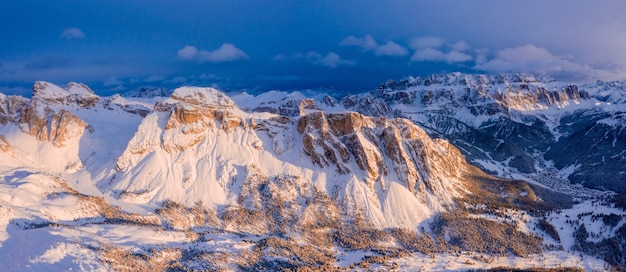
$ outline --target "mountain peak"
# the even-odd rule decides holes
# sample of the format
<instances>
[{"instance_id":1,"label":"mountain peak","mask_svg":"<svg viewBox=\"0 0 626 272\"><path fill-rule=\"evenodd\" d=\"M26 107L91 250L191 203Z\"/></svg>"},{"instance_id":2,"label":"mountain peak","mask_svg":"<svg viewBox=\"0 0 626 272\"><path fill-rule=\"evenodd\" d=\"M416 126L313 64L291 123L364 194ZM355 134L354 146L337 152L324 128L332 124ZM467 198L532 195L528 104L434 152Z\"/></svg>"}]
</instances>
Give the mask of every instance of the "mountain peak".
<instances>
[{"instance_id":1,"label":"mountain peak","mask_svg":"<svg viewBox=\"0 0 626 272\"><path fill-rule=\"evenodd\" d=\"M186 86L175 89L171 96L171 99L186 103L188 104L206 106L229 107L235 106L235 102L226 95L220 91L216 89L208 87L188 87Z\"/></svg>"},{"instance_id":2,"label":"mountain peak","mask_svg":"<svg viewBox=\"0 0 626 272\"><path fill-rule=\"evenodd\" d=\"M95 95L94 91L91 89L86 85L82 83L75 82L71 82L69 83L68 83L65 89L69 94L86 95Z\"/></svg>"},{"instance_id":3,"label":"mountain peak","mask_svg":"<svg viewBox=\"0 0 626 272\"><path fill-rule=\"evenodd\" d=\"M379 85L379 90L389 89L394 90L404 90L412 87L437 85L450 86L463 86L468 87L486 85L506 85L531 84L541 84L553 82L556 80L544 75L535 76L531 74L525 73L489 75L479 74L466 74L458 72L443 74L434 74L423 77L408 77L407 79L399 81L390 80L383 84Z\"/></svg>"},{"instance_id":4,"label":"mountain peak","mask_svg":"<svg viewBox=\"0 0 626 272\"><path fill-rule=\"evenodd\" d=\"M35 98L39 98L45 100L62 100L69 95L68 91L52 83L44 81L36 81L33 86L33 90L32 97Z\"/></svg>"}]
</instances>

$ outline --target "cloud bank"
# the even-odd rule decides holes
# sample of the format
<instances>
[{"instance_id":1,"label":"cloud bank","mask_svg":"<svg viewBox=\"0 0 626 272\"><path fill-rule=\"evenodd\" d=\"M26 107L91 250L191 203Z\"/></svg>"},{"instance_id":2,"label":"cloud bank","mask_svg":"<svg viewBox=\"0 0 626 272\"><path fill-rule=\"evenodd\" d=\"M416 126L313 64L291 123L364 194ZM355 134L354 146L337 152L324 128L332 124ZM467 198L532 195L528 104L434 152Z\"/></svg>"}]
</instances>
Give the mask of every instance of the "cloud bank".
<instances>
[{"instance_id":1,"label":"cloud bank","mask_svg":"<svg viewBox=\"0 0 626 272\"><path fill-rule=\"evenodd\" d=\"M210 62L227 62L239 60L244 59L248 59L249 57L246 53L232 44L228 43L223 43L218 49L211 51L202 50L198 50L195 46L188 45L178 51L177 55L178 59L185 61Z\"/></svg>"},{"instance_id":2,"label":"cloud bank","mask_svg":"<svg viewBox=\"0 0 626 272\"><path fill-rule=\"evenodd\" d=\"M452 43L446 43L445 39L437 37L420 37L416 38L413 38L410 43L410 47L416 50L411 57L411 61L416 62L423 62L427 61L434 62L459 63L470 61L475 57L463 52L471 48L465 41L459 41Z\"/></svg>"},{"instance_id":3,"label":"cloud bank","mask_svg":"<svg viewBox=\"0 0 626 272\"><path fill-rule=\"evenodd\" d=\"M363 51L371 51L373 50L376 56L392 56L399 57L408 55L408 49L398 44L393 41L389 41L383 45L379 45L374 38L370 35L365 35L364 37L360 38L353 36L349 36L340 41L339 46L350 46L361 47Z\"/></svg>"},{"instance_id":4,"label":"cloud bank","mask_svg":"<svg viewBox=\"0 0 626 272\"><path fill-rule=\"evenodd\" d=\"M626 74L623 67L615 69L601 69L592 67L586 64L578 63L565 57L555 55L545 48L538 47L532 44L527 44L522 46L502 49L496 53L495 57L482 63L475 65L473 69L490 73L526 72L540 74L560 75L568 78L577 79L614 79L623 78Z\"/></svg>"},{"instance_id":5,"label":"cloud bank","mask_svg":"<svg viewBox=\"0 0 626 272\"><path fill-rule=\"evenodd\" d=\"M328 68L335 68L342 65L346 66L350 66L355 64L355 62L350 60L343 59L337 53L333 52L329 52L323 55L316 51L310 51L305 54L299 52L288 56L281 54L276 55L271 59L274 61L284 61L289 60L293 61L298 60L305 60L316 65Z\"/></svg>"}]
</instances>

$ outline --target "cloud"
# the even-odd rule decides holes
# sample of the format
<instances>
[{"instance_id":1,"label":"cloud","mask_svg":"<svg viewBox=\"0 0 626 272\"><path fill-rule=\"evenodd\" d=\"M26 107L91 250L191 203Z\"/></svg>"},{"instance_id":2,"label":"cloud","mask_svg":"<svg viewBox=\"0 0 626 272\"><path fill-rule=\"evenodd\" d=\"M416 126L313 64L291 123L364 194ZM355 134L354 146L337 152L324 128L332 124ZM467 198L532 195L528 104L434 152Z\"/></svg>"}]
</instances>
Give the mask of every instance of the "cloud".
<instances>
[{"instance_id":1,"label":"cloud","mask_svg":"<svg viewBox=\"0 0 626 272\"><path fill-rule=\"evenodd\" d=\"M408 54L408 50L404 47L399 45L392 41L389 41L385 44L380 46L375 49L375 54L378 56L405 56Z\"/></svg>"},{"instance_id":2,"label":"cloud","mask_svg":"<svg viewBox=\"0 0 626 272\"><path fill-rule=\"evenodd\" d=\"M274 61L293 60L306 60L312 63L323 67L334 68L341 65L354 65L355 62L348 60L342 59L337 53L333 52L329 52L325 55L319 53L315 51L310 51L305 54L299 52L288 56L281 54L276 55L273 59Z\"/></svg>"},{"instance_id":3,"label":"cloud","mask_svg":"<svg viewBox=\"0 0 626 272\"><path fill-rule=\"evenodd\" d=\"M24 69L31 70L45 70L58 68L62 68L71 67L76 65L75 59L69 57L63 56L44 56L37 59L30 61L23 66Z\"/></svg>"},{"instance_id":4,"label":"cloud","mask_svg":"<svg viewBox=\"0 0 626 272\"><path fill-rule=\"evenodd\" d=\"M118 80L117 77L113 76L103 82L103 86L111 86L124 84L123 82Z\"/></svg>"},{"instance_id":5,"label":"cloud","mask_svg":"<svg viewBox=\"0 0 626 272\"><path fill-rule=\"evenodd\" d=\"M386 44L378 46L378 44L371 35L366 35L360 39L354 36L349 36L340 41L340 46L354 46L361 47L365 51L369 51L373 50L376 56L404 56L408 55L408 50L404 47L392 41L388 41Z\"/></svg>"},{"instance_id":6,"label":"cloud","mask_svg":"<svg viewBox=\"0 0 626 272\"><path fill-rule=\"evenodd\" d=\"M179 50L177 54L177 56L179 59L186 60L192 60L198 57L199 56L199 52L196 47L192 46L185 46L184 48Z\"/></svg>"},{"instance_id":7,"label":"cloud","mask_svg":"<svg viewBox=\"0 0 626 272\"><path fill-rule=\"evenodd\" d=\"M471 47L464 41L459 41L455 43L452 43L448 45L452 50L462 52L467 50Z\"/></svg>"},{"instance_id":8,"label":"cloud","mask_svg":"<svg viewBox=\"0 0 626 272\"><path fill-rule=\"evenodd\" d=\"M594 68L586 64L580 64L563 57L554 55L545 48L538 47L532 44L525 44L527 45L517 47L504 49L497 52L495 58L476 65L472 69L493 73L524 72L539 74L549 74L554 76L575 79L617 79L625 77L624 67L614 67L614 69L600 69Z\"/></svg>"},{"instance_id":9,"label":"cloud","mask_svg":"<svg viewBox=\"0 0 626 272\"><path fill-rule=\"evenodd\" d=\"M109 90L112 91L117 92L127 90L127 88L122 85L119 85Z\"/></svg>"},{"instance_id":10,"label":"cloud","mask_svg":"<svg viewBox=\"0 0 626 272\"><path fill-rule=\"evenodd\" d=\"M371 35L367 35L362 38L358 38L354 36L349 36L340 41L340 46L355 46L360 47L365 51L376 49L378 45Z\"/></svg>"},{"instance_id":11,"label":"cloud","mask_svg":"<svg viewBox=\"0 0 626 272\"><path fill-rule=\"evenodd\" d=\"M473 57L467 54L463 53L453 50L446 53L440 50L429 48L421 49L415 51L411 58L411 61L419 62L423 61L442 62L452 63L469 61L473 59Z\"/></svg>"},{"instance_id":12,"label":"cloud","mask_svg":"<svg viewBox=\"0 0 626 272\"><path fill-rule=\"evenodd\" d=\"M489 49L485 48L481 48L483 49L475 49L474 51L476 55L475 60L476 64L482 64L486 62L487 62L487 54L489 53Z\"/></svg>"},{"instance_id":13,"label":"cloud","mask_svg":"<svg viewBox=\"0 0 626 272\"><path fill-rule=\"evenodd\" d=\"M76 28L67 28L61 33L60 37L68 40L77 39L82 39L86 36L85 35L80 29Z\"/></svg>"},{"instance_id":14,"label":"cloud","mask_svg":"<svg viewBox=\"0 0 626 272\"><path fill-rule=\"evenodd\" d=\"M342 59L339 55L333 52L329 52L326 56L318 58L315 62L315 63L325 67L331 68L335 68L340 65L352 65L355 63L354 62Z\"/></svg>"},{"instance_id":15,"label":"cloud","mask_svg":"<svg viewBox=\"0 0 626 272\"><path fill-rule=\"evenodd\" d=\"M200 50L193 46L188 45L178 51L177 56L180 59L186 61L211 62L227 62L234 61L242 59L248 59L249 57L246 53L232 44L228 43L224 43L217 49L212 51Z\"/></svg>"},{"instance_id":16,"label":"cloud","mask_svg":"<svg viewBox=\"0 0 626 272\"><path fill-rule=\"evenodd\" d=\"M275 55L272 59L272 61L281 61L287 59L287 58L288 57L283 54L279 54Z\"/></svg>"},{"instance_id":17,"label":"cloud","mask_svg":"<svg viewBox=\"0 0 626 272\"><path fill-rule=\"evenodd\" d=\"M445 42L445 40L441 38L437 37L419 37L417 38L413 38L410 43L410 48L417 50L422 49L431 48L435 49L441 47Z\"/></svg>"}]
</instances>

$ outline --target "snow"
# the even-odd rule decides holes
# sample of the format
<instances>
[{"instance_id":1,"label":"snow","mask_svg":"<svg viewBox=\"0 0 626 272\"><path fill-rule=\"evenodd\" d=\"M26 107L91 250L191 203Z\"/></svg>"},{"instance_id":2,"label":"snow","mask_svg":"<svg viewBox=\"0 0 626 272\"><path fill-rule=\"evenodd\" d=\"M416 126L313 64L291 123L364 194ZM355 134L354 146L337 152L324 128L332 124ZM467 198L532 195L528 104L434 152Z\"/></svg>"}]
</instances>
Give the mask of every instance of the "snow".
<instances>
[{"instance_id":1,"label":"snow","mask_svg":"<svg viewBox=\"0 0 626 272\"><path fill-rule=\"evenodd\" d=\"M51 110L63 109L71 112L91 126L79 139L61 148L27 135L15 124L0 125L0 132L12 146L15 158L0 152L0 257L0 266L10 271L27 270L108 270L98 259L96 249L101 245L107 244L139 252L148 246L189 247L192 242L207 248L235 253L251 249L256 236L223 232L202 234L207 241L195 243L185 233L148 225L102 224L103 218L92 203L85 204L84 196L98 197L121 211L154 219L154 209L167 199L190 206L201 201L209 210L219 211L228 205L237 206L248 167L255 164L272 183L280 175L298 177L298 182L313 186L319 191L337 199L351 213L360 213L378 229L393 227L415 229L423 224L445 204L447 198L411 192L389 168L390 174L369 182L352 157L344 165L353 170L348 174L338 174L332 167L324 168L314 165L301 148L302 136L296 129L298 118L292 118L286 125L270 120L276 114L247 112L265 105L277 105L282 101L305 98L303 93L272 91L255 96L242 93L229 97L214 88L182 87L175 90L170 98L126 98L118 96L103 98L92 109L62 104L54 105ZM563 251L551 251L527 257L489 257L491 262L485 263L474 253L424 255L416 254L396 260L401 269L450 270L510 266L519 268L569 266L580 267L586 270L604 269L604 261ZM206 107L227 111L229 115L242 118L244 125L227 131L214 119L165 130L170 112L151 112L158 101L182 105L187 109ZM589 200L547 218L556 226L566 251L573 245L573 227L565 221L584 212L624 214L621 210L609 207L597 207ZM519 114L534 115L554 126L563 112L595 107L595 100L566 106L526 108ZM36 97L62 99L70 95L94 95L87 87L77 83L70 83L66 90L45 81L39 83L45 86ZM537 182L542 177L516 174L500 162L476 160L484 167L501 175ZM451 110L444 100L427 107L412 105L393 105L418 119L427 111ZM474 128L497 118L486 115L473 116L467 108L456 111L455 117ZM344 266L357 262L373 252L338 250L339 264ZM589 231L607 236L614 235L616 228L608 229L588 215L582 221ZM295 186L276 187L285 199L296 199L304 194ZM521 232L530 232L535 218L517 216ZM321 94L315 103L328 112L346 111L341 105L331 106L319 102ZM575 165L557 172L558 181L565 179L575 171ZM363 140L364 148L381 157L385 157L372 142ZM252 119L267 126L267 131L250 129ZM457 98L463 91L463 84L451 87ZM602 104L603 110L614 110L623 106ZM453 185L458 177L452 177L441 182ZM550 89L558 83L535 83ZM148 113L144 118L132 109L144 110ZM587 191L559 182L571 190ZM385 266L372 265L372 269L386 270ZM454 81L460 74L449 76L447 80ZM384 158L386 166L391 166L390 158ZM300 198L294 205L306 205ZM449 198L456 192L446 191ZM543 186L555 187L540 181Z\"/></svg>"},{"instance_id":2,"label":"snow","mask_svg":"<svg viewBox=\"0 0 626 272\"><path fill-rule=\"evenodd\" d=\"M578 255L561 251L552 251L540 254L533 254L525 258L512 256L506 257L495 257L468 252L463 252L459 254L446 254L427 256L419 253L412 256L402 258L396 261L399 265L399 270L436 271L453 271L473 269L485 269L501 267L512 267L520 269L538 268L573 267L583 268L586 271L601 271L606 269L604 262L598 259L592 257L586 256L581 257ZM484 261L481 256L487 260L489 261Z\"/></svg>"},{"instance_id":3,"label":"snow","mask_svg":"<svg viewBox=\"0 0 626 272\"><path fill-rule=\"evenodd\" d=\"M384 216L389 225L395 227L416 226L420 225L423 221L429 219L433 212L428 206L421 202L405 187L396 182L389 182L387 193L382 207Z\"/></svg>"}]
</instances>

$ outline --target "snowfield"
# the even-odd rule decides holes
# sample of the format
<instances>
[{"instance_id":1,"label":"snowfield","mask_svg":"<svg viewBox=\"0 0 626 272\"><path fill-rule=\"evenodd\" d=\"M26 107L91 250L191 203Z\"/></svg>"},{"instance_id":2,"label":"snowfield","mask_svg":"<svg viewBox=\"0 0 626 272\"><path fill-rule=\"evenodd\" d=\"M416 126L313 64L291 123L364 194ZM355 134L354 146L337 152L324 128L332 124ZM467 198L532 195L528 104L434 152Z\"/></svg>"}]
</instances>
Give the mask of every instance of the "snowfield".
<instances>
[{"instance_id":1,"label":"snowfield","mask_svg":"<svg viewBox=\"0 0 626 272\"><path fill-rule=\"evenodd\" d=\"M498 161L488 150L478 150L488 155L472 161L497 177L491 176L469 163L452 141L434 138L416 121L431 124L435 121L425 113L449 110L447 102L437 100L427 108L416 107L417 103L396 105L406 119L356 113L360 100L342 104L330 96L272 91L254 96L246 93L227 95L213 88L181 87L165 98L166 90L144 90L129 96L100 97L83 84L71 83L64 88L45 82L36 82L32 99L0 95L0 266L2 271L82 271L195 269L202 270L271 270L302 267L384 271L390 270L449 271L506 267L523 269L567 267L599 272L625 263L606 262L600 254L580 251L581 246L602 244L606 239L622 239L626 212L609 200L617 194L570 184L568 178L579 170L575 164L558 170L551 161L538 161L536 173L523 173L510 167L515 156ZM601 107L618 112L624 106L588 100L563 100L531 104L518 103L530 98L520 92L504 98L514 109L543 120L556 139L569 136L557 128L564 111ZM475 128L498 119L487 115L472 119L469 107L456 112L456 118ZM599 82L591 92L615 102L623 98L609 93ZM623 130L621 114L598 122ZM547 90L558 89L560 83L528 80ZM575 237L583 225L587 235L582 239ZM385 93L402 100L402 91ZM453 133L470 127L447 127ZM463 85L450 90L461 96ZM463 75L453 73L447 80L456 80ZM529 121L525 116L512 116L520 122ZM383 105L369 110L385 110ZM430 98L421 95L419 103ZM487 93L497 96L497 89ZM508 86L502 82L496 89Z\"/></svg>"}]
</instances>

